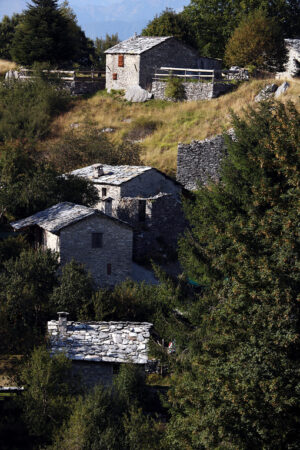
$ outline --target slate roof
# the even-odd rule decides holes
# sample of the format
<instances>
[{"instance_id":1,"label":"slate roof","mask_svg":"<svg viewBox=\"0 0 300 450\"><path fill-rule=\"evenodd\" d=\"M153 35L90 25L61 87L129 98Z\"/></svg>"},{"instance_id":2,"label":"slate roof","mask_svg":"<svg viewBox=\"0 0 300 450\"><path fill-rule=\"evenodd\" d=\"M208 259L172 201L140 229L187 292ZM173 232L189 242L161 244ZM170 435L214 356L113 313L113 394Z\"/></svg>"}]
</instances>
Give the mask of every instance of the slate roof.
<instances>
[{"instance_id":1,"label":"slate roof","mask_svg":"<svg viewBox=\"0 0 300 450\"><path fill-rule=\"evenodd\" d=\"M58 321L53 320L48 322L48 333L52 354L63 352L72 360L102 362L122 363L131 362L138 364L145 364L148 360L148 344L150 333L151 323L143 322L88 322L84 323L67 321L67 331L63 336L59 332Z\"/></svg>"},{"instance_id":2,"label":"slate roof","mask_svg":"<svg viewBox=\"0 0 300 450\"><path fill-rule=\"evenodd\" d=\"M100 164L93 164L93 165L78 169L71 172L71 175L87 178L90 178L94 183L99 184L120 185L138 176L143 173L152 169L152 167L146 166L134 166L126 165L114 166L103 164L101 164L103 168L104 174L98 177L94 177L94 169Z\"/></svg>"},{"instance_id":3,"label":"slate roof","mask_svg":"<svg viewBox=\"0 0 300 450\"><path fill-rule=\"evenodd\" d=\"M172 39L172 36L162 37L135 36L137 37L132 37L112 47L105 51L105 53L110 54L137 54L137 55L149 50L167 40Z\"/></svg>"},{"instance_id":4,"label":"slate roof","mask_svg":"<svg viewBox=\"0 0 300 450\"><path fill-rule=\"evenodd\" d=\"M52 233L57 234L62 229L81 220L93 215L99 215L118 222L130 228L132 228L128 224L110 216L109 216L102 212L82 205L78 205L68 202L62 202L26 218L11 223L11 226L16 230L20 230L24 228L36 225Z\"/></svg>"},{"instance_id":5,"label":"slate roof","mask_svg":"<svg viewBox=\"0 0 300 450\"><path fill-rule=\"evenodd\" d=\"M287 47L294 49L300 54L300 39L286 39L284 40Z\"/></svg>"}]
</instances>

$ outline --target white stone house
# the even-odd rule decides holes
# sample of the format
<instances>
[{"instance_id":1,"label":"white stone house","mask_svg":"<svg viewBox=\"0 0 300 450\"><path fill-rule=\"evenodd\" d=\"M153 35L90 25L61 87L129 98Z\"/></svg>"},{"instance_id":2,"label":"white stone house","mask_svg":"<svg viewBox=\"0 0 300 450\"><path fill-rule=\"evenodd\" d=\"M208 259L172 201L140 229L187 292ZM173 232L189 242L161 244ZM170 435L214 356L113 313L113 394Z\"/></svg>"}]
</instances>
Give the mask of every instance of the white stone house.
<instances>
[{"instance_id":1,"label":"white stone house","mask_svg":"<svg viewBox=\"0 0 300 450\"><path fill-rule=\"evenodd\" d=\"M132 227L126 223L105 214L101 211L67 202L63 202L53 206L24 219L12 223L13 230L27 230L35 246L58 252L61 266L73 259L85 265L86 269L91 273L96 284L100 286L112 286L131 276L132 266L132 254L133 234Z\"/></svg>"},{"instance_id":2,"label":"white stone house","mask_svg":"<svg viewBox=\"0 0 300 450\"><path fill-rule=\"evenodd\" d=\"M158 252L170 250L173 254L176 250L178 236L183 232L185 225L181 199L183 191L182 185L158 170L147 166L115 166L96 164L72 171L72 175L83 177L93 182L98 191L99 201L96 208L133 226L134 231L133 252L134 259L139 261L146 257L150 257Z\"/></svg>"},{"instance_id":3,"label":"white stone house","mask_svg":"<svg viewBox=\"0 0 300 450\"><path fill-rule=\"evenodd\" d=\"M276 78L282 79L291 78L295 77L300 76L300 39L286 39L284 40L287 53L287 61L285 65L285 72L281 72L277 73Z\"/></svg>"},{"instance_id":4,"label":"white stone house","mask_svg":"<svg viewBox=\"0 0 300 450\"><path fill-rule=\"evenodd\" d=\"M125 364L132 363L138 365L143 371L148 360L148 345L152 323L142 322L73 322L67 320L68 313L60 312L58 321L54 320L49 321L47 325L50 350L51 354L64 353L72 362L73 371L81 375L83 383L90 387L100 383L106 385L110 385L113 378L113 374L117 371L120 364Z\"/></svg>"},{"instance_id":5,"label":"white stone house","mask_svg":"<svg viewBox=\"0 0 300 450\"><path fill-rule=\"evenodd\" d=\"M210 69L221 70L222 61L217 59L202 57L199 56L197 51L171 36L163 37L135 36L106 50L106 88L109 92L112 88L116 90L126 89L134 85L138 85L145 89L151 90L152 80L156 69L162 67Z\"/></svg>"}]
</instances>

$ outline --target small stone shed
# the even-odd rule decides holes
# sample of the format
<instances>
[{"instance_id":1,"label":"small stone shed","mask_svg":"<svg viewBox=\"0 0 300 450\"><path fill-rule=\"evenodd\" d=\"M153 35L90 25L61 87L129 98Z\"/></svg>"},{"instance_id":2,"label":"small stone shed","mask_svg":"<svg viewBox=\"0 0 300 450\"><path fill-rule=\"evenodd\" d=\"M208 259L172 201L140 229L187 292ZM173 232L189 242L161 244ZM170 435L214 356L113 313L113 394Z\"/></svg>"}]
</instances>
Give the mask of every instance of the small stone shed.
<instances>
[{"instance_id":1,"label":"small stone shed","mask_svg":"<svg viewBox=\"0 0 300 450\"><path fill-rule=\"evenodd\" d=\"M90 271L96 284L100 286L106 285L111 286L122 281L131 276L132 264L132 252L133 232L131 226L98 210L67 202L63 202L53 206L24 219L12 223L13 230L27 230L34 246L52 250L59 253L60 263L63 265L73 259L85 265L87 270Z\"/></svg>"},{"instance_id":2,"label":"small stone shed","mask_svg":"<svg viewBox=\"0 0 300 450\"><path fill-rule=\"evenodd\" d=\"M287 61L285 65L285 72L277 73L276 77L280 79L289 78L300 76L300 39L286 39L284 40L287 53Z\"/></svg>"},{"instance_id":3,"label":"small stone shed","mask_svg":"<svg viewBox=\"0 0 300 450\"><path fill-rule=\"evenodd\" d=\"M198 56L197 51L188 46L171 36L161 37L135 36L112 47L106 51L106 87L109 92L112 89L126 89L134 85L138 85L145 89L151 90L152 80L156 69L160 67L173 67L203 69L212 69L221 70L222 60L220 60Z\"/></svg>"},{"instance_id":4,"label":"small stone shed","mask_svg":"<svg viewBox=\"0 0 300 450\"><path fill-rule=\"evenodd\" d=\"M148 345L152 324L145 322L77 322L67 321L68 312L60 312L58 321L52 320L48 322L48 334L51 353L55 354L63 352L72 362L73 371L81 375L83 383L89 387L95 386L100 382L105 385L112 384L113 374L117 372L120 364L133 363L139 365L143 371L148 360Z\"/></svg>"},{"instance_id":5,"label":"small stone shed","mask_svg":"<svg viewBox=\"0 0 300 450\"><path fill-rule=\"evenodd\" d=\"M100 199L96 207L100 210L132 225L134 230L133 254L134 259L141 262L146 257L154 256L160 252L175 252L177 247L177 241L179 234L183 232L185 225L181 197L183 192L182 185L158 170L147 166L115 166L96 164L73 171L72 175L86 178L93 182L98 191Z\"/></svg>"}]
</instances>

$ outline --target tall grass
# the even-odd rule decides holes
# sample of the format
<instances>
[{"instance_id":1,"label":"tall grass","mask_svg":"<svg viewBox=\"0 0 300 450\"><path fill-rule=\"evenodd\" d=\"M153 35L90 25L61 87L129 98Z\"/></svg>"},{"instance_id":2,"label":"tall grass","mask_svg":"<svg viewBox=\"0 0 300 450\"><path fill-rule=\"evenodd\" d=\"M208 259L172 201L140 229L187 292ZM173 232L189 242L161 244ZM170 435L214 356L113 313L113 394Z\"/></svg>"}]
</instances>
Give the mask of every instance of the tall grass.
<instances>
[{"instance_id":1,"label":"tall grass","mask_svg":"<svg viewBox=\"0 0 300 450\"><path fill-rule=\"evenodd\" d=\"M147 165L151 165L170 174L174 174L176 169L177 150L178 142L183 142L187 143L194 139L201 140L222 132L230 127L231 119L231 111L243 115L243 109L249 105L255 106L254 99L261 88L272 82L281 83L282 81L268 79L270 80L254 80L243 84L235 91L219 98L208 101L182 102L171 103L153 100L142 104L134 104L113 98L103 91L88 99L78 99L73 109L67 113L59 116L53 124L52 135L57 138L69 130L72 123L87 123L101 128L110 127L115 129L110 138L114 143L120 143L123 137L132 130L132 125L139 120L152 122L153 120L160 124L142 141L142 162ZM283 103L292 100L299 109L300 80L289 81L291 86L280 99Z\"/></svg>"},{"instance_id":2,"label":"tall grass","mask_svg":"<svg viewBox=\"0 0 300 450\"><path fill-rule=\"evenodd\" d=\"M14 62L8 61L9 60L0 59L0 77L3 77L7 71L12 70L16 70L17 66Z\"/></svg>"}]
</instances>

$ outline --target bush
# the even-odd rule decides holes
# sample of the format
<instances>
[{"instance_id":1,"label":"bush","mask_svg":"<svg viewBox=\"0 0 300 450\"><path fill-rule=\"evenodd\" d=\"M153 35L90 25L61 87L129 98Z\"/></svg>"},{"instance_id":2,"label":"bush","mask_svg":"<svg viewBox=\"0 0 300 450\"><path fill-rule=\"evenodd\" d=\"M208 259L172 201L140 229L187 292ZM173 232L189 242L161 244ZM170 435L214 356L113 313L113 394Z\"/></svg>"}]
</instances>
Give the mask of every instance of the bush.
<instances>
[{"instance_id":1,"label":"bush","mask_svg":"<svg viewBox=\"0 0 300 450\"><path fill-rule=\"evenodd\" d=\"M69 94L64 90L60 89L55 85L51 84L41 78L31 82L16 82L6 85L0 86L0 141L6 141L16 139L25 139L32 141L45 138L49 132L51 122L54 116L66 110L70 99Z\"/></svg>"},{"instance_id":2,"label":"bush","mask_svg":"<svg viewBox=\"0 0 300 450\"><path fill-rule=\"evenodd\" d=\"M161 124L161 122L159 121L153 120L146 117L141 117L137 119L130 125L130 126L128 131L124 133L124 138L131 141L137 141L143 139L148 136L152 134Z\"/></svg>"},{"instance_id":3,"label":"bush","mask_svg":"<svg viewBox=\"0 0 300 450\"><path fill-rule=\"evenodd\" d=\"M226 45L225 56L225 61L228 66L235 65L244 67L250 66L271 71L283 70L282 66L285 59L285 50L283 36L279 28L274 19L267 18L262 11L258 11L246 17L234 31L232 36Z\"/></svg>"},{"instance_id":4,"label":"bush","mask_svg":"<svg viewBox=\"0 0 300 450\"><path fill-rule=\"evenodd\" d=\"M180 100L184 99L185 93L183 84L181 79L180 78L170 77L167 81L165 92L165 96L172 99L176 100Z\"/></svg>"},{"instance_id":5,"label":"bush","mask_svg":"<svg viewBox=\"0 0 300 450\"><path fill-rule=\"evenodd\" d=\"M139 146L125 141L120 144L112 144L100 130L86 125L82 130L70 131L64 134L59 140L47 147L47 157L60 172L68 172L83 166L101 162L102 164L119 165L140 165L140 154L141 150Z\"/></svg>"}]
</instances>

